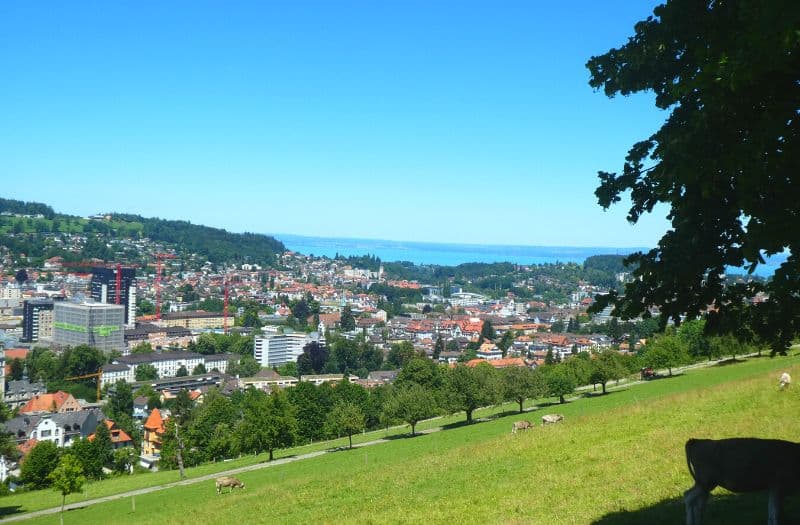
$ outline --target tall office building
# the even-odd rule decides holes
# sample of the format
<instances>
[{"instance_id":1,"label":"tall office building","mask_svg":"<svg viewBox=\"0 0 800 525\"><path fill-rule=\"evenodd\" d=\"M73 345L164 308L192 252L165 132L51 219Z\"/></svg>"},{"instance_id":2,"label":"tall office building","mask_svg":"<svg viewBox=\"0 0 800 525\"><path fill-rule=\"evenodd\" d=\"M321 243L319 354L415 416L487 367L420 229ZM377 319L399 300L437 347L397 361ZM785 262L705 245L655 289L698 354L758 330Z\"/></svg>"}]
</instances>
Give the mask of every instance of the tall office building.
<instances>
[{"instance_id":1,"label":"tall office building","mask_svg":"<svg viewBox=\"0 0 800 525\"><path fill-rule=\"evenodd\" d=\"M106 304L86 301L81 303L65 302L56 302L53 311L53 341L56 345L73 347L85 344L99 349L105 352L116 350L121 352L125 349L123 327L124 323L125 309L122 305Z\"/></svg>"},{"instance_id":2,"label":"tall office building","mask_svg":"<svg viewBox=\"0 0 800 525\"><path fill-rule=\"evenodd\" d=\"M111 304L119 304L125 307L125 326L132 329L135 325L136 306L135 268L120 267L121 274L120 281L120 291L117 290L117 268L92 267L91 298L97 302ZM117 298L118 292L120 298L118 303Z\"/></svg>"},{"instance_id":3,"label":"tall office building","mask_svg":"<svg viewBox=\"0 0 800 525\"><path fill-rule=\"evenodd\" d=\"M257 336L254 340L254 358L263 367L278 366L288 362L295 362L300 355L302 355L304 347L311 342L317 342L324 346L325 342L324 336L320 336L319 332L313 332L308 334L303 332L288 332L281 334L271 334L263 336Z\"/></svg>"},{"instance_id":4,"label":"tall office building","mask_svg":"<svg viewBox=\"0 0 800 525\"><path fill-rule=\"evenodd\" d=\"M54 301L51 299L32 299L23 301L23 333L22 342L37 342L42 336L46 337L52 334L52 316L50 315L54 307ZM50 326L43 326L48 323Z\"/></svg>"}]
</instances>

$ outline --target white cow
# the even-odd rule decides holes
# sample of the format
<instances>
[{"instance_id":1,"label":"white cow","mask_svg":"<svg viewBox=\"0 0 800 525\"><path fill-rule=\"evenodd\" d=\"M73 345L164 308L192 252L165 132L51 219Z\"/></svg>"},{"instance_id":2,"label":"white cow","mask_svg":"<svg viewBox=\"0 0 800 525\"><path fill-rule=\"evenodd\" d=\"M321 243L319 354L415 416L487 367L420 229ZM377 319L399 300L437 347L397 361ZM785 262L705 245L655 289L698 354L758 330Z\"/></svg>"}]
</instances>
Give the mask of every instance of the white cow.
<instances>
[{"instance_id":1,"label":"white cow","mask_svg":"<svg viewBox=\"0 0 800 525\"><path fill-rule=\"evenodd\" d=\"M779 380L779 385L780 389L783 389L789 385L791 381L791 376L787 373L789 372L784 372L781 376Z\"/></svg>"},{"instance_id":2,"label":"white cow","mask_svg":"<svg viewBox=\"0 0 800 525\"><path fill-rule=\"evenodd\" d=\"M564 416L560 414L549 414L542 416L542 425L550 424L554 424L564 420Z\"/></svg>"}]
</instances>

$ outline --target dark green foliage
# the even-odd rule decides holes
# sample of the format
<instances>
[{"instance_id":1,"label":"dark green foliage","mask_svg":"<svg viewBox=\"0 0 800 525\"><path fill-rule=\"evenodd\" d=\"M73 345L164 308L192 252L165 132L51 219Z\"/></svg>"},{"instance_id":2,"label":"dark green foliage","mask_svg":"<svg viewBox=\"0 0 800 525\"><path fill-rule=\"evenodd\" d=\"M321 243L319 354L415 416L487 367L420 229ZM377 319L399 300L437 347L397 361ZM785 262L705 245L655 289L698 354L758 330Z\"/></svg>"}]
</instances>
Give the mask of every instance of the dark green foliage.
<instances>
[{"instance_id":1,"label":"dark green foliage","mask_svg":"<svg viewBox=\"0 0 800 525\"><path fill-rule=\"evenodd\" d=\"M206 374L207 372L205 365L201 363L194 367L192 371L192 375L197 375Z\"/></svg>"},{"instance_id":2,"label":"dark green foliage","mask_svg":"<svg viewBox=\"0 0 800 525\"><path fill-rule=\"evenodd\" d=\"M430 390L416 383L408 383L393 389L384 406L384 413L386 421L401 421L411 425L412 435L415 435L415 426L419 421L435 416L438 410L436 398Z\"/></svg>"},{"instance_id":3,"label":"dark green foliage","mask_svg":"<svg viewBox=\"0 0 800 525\"><path fill-rule=\"evenodd\" d=\"M295 409L298 421L298 434L303 441L323 439L324 435L324 424L327 414L333 406L332 396L325 395L331 391L328 387L324 391L310 382L300 382L294 387L287 390L288 397Z\"/></svg>"},{"instance_id":4,"label":"dark green foliage","mask_svg":"<svg viewBox=\"0 0 800 525\"><path fill-rule=\"evenodd\" d=\"M188 371L185 365L181 365L176 372L176 377L183 377L188 376Z\"/></svg>"},{"instance_id":5,"label":"dark green foliage","mask_svg":"<svg viewBox=\"0 0 800 525\"><path fill-rule=\"evenodd\" d=\"M60 456L60 452L55 443L48 441L40 441L32 449L22 463L21 468L21 479L25 486L32 489L37 489L44 488L50 485L51 481L49 477L50 473L58 466Z\"/></svg>"},{"instance_id":6,"label":"dark green foliage","mask_svg":"<svg viewBox=\"0 0 800 525\"><path fill-rule=\"evenodd\" d=\"M552 366L545 369L544 373L547 385L547 391L550 396L558 397L560 403L565 403L565 396L573 393L577 385L575 379L564 366Z\"/></svg>"},{"instance_id":7,"label":"dark green foliage","mask_svg":"<svg viewBox=\"0 0 800 525\"><path fill-rule=\"evenodd\" d=\"M123 380L118 380L114 386L113 394L107 399L106 412L111 419L115 420L124 415L130 416L133 412L133 393L130 384Z\"/></svg>"},{"instance_id":8,"label":"dark green foliage","mask_svg":"<svg viewBox=\"0 0 800 525\"><path fill-rule=\"evenodd\" d=\"M259 263L271 263L275 261L275 254L285 252L285 245L273 238L265 235L250 233L237 234L221 229L192 224L186 221L165 220L154 218L146 218L136 215L116 214L112 217L116 220L141 224L143 235L155 241L176 244L189 253L196 253L206 256L211 262L218 263L228 261L247 261Z\"/></svg>"},{"instance_id":9,"label":"dark green foliage","mask_svg":"<svg viewBox=\"0 0 800 525\"><path fill-rule=\"evenodd\" d=\"M144 363L137 366L135 372L135 377L136 381L140 381L153 380L158 379L158 373L156 368L152 365L148 363Z\"/></svg>"},{"instance_id":10,"label":"dark green foliage","mask_svg":"<svg viewBox=\"0 0 800 525\"><path fill-rule=\"evenodd\" d=\"M354 330L356 326L355 319L349 306L345 306L343 309L341 314L340 327L342 331L350 331Z\"/></svg>"},{"instance_id":11,"label":"dark green foliage","mask_svg":"<svg viewBox=\"0 0 800 525\"><path fill-rule=\"evenodd\" d=\"M89 479L100 479L104 478L102 469L104 465L102 459L96 453L96 448L94 442L84 439L77 439L72 444L66 453L75 457L82 467L83 472Z\"/></svg>"},{"instance_id":12,"label":"dark green foliage","mask_svg":"<svg viewBox=\"0 0 800 525\"><path fill-rule=\"evenodd\" d=\"M800 69L800 3L790 0L767 2L669 2L655 8L653 16L635 25L635 34L623 46L589 60L590 84L610 96L653 91L657 107L670 112L661 128L631 147L620 173L601 172L597 198L605 209L630 194L629 222L634 223L660 203L668 204L671 226L653 250L632 255L626 260L637 265L623 295L613 294L599 301L597 309L611 303L623 319L648 313L651 304L660 307L662 323L706 316L708 333L730 333L745 341L749 331L771 345L774 352L784 353L800 328L800 238L795 233L800 229L798 171L800 164L800 92L797 88ZM727 267L742 267L751 272L769 255L788 254L770 281L753 280L728 286L723 276ZM768 299L754 304L747 300L762 291Z\"/></svg>"},{"instance_id":13,"label":"dark green foliage","mask_svg":"<svg viewBox=\"0 0 800 525\"><path fill-rule=\"evenodd\" d=\"M492 324L489 320L483 322L481 330L481 336L482 338L490 341L495 339L497 336Z\"/></svg>"},{"instance_id":14,"label":"dark green foliage","mask_svg":"<svg viewBox=\"0 0 800 525\"><path fill-rule=\"evenodd\" d=\"M524 401L528 399L534 399L545 396L547 392L547 386L544 378L540 372L532 370L527 367L510 367L501 370L500 374L503 387L503 396L505 400L517 402L519 405L519 412L522 413Z\"/></svg>"},{"instance_id":15,"label":"dark green foliage","mask_svg":"<svg viewBox=\"0 0 800 525\"><path fill-rule=\"evenodd\" d=\"M18 358L10 359L9 365L10 369L8 379L13 380L21 380L24 372L25 364L24 360Z\"/></svg>"},{"instance_id":16,"label":"dark green foliage","mask_svg":"<svg viewBox=\"0 0 800 525\"><path fill-rule=\"evenodd\" d=\"M352 448L352 435L365 429L365 416L361 407L357 404L346 401L338 401L329 413L326 422L326 428L329 435L334 436L347 435L349 440L349 448Z\"/></svg>"},{"instance_id":17,"label":"dark green foliage","mask_svg":"<svg viewBox=\"0 0 800 525\"><path fill-rule=\"evenodd\" d=\"M495 404L501 400L502 394L502 385L497 377L497 373L493 367L485 362L473 367L460 365L448 371L445 382L446 400L447 405L451 412L465 411L467 423L471 423L474 410L480 407Z\"/></svg>"},{"instance_id":18,"label":"dark green foliage","mask_svg":"<svg viewBox=\"0 0 800 525\"><path fill-rule=\"evenodd\" d=\"M386 362L387 365L392 368L403 368L407 362L413 358L419 355L410 341L403 341L400 343L392 344Z\"/></svg>"}]
</instances>

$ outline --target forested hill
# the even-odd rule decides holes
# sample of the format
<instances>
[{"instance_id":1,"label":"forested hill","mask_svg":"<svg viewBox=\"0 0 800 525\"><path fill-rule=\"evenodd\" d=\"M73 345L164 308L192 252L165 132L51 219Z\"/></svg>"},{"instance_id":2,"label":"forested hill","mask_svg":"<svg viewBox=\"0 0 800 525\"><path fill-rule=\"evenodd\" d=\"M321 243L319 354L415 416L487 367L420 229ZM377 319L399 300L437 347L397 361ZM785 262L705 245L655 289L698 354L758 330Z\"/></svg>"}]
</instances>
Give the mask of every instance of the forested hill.
<instances>
[{"instance_id":1,"label":"forested hill","mask_svg":"<svg viewBox=\"0 0 800 525\"><path fill-rule=\"evenodd\" d=\"M97 219L92 219L57 213L51 207L44 204L0 198L0 245L33 258L63 257L67 260L77 260L95 258L110 260L119 256L107 247L107 242L116 240L148 238L152 241L167 245L180 252L198 254L213 262L248 262L267 264L274 262L277 254L286 250L284 244L270 236L251 233L234 233L218 228L192 224L187 221L146 218L138 215L113 213ZM63 243L50 241L58 234L74 234L85 235L89 238L80 253L65 249Z\"/></svg>"},{"instance_id":2,"label":"forested hill","mask_svg":"<svg viewBox=\"0 0 800 525\"><path fill-rule=\"evenodd\" d=\"M112 219L118 221L139 224L143 226L143 235L155 241L175 244L188 251L206 255L213 262L232 261L273 262L276 254L285 251L283 243L270 236L252 233L232 233L222 229L192 224L187 221L166 220L155 218L145 218L137 215L123 214L113 214Z\"/></svg>"}]
</instances>

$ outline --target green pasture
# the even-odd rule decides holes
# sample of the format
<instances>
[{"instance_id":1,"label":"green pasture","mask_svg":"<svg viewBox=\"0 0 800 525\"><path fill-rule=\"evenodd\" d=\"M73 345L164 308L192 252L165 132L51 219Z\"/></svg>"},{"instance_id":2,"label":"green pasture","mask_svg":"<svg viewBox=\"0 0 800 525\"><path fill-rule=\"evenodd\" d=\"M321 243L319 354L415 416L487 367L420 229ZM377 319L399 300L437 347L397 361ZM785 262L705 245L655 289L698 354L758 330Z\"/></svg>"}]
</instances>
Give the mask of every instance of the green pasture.
<instances>
[{"instance_id":1,"label":"green pasture","mask_svg":"<svg viewBox=\"0 0 800 525\"><path fill-rule=\"evenodd\" d=\"M235 519L242 523L348 522L353 523L441 522L476 523L597 523L611 525L682 522L682 492L691 486L682 446L689 437L757 436L799 440L800 387L781 392L776 388L779 371L788 370L800 378L799 358L753 358L745 362L711 367L618 390L604 396L588 395L565 405L545 406L521 416L508 405L475 414L486 420L464 426L463 415L426 422L420 429L443 425L443 430L410 439L401 428L389 433L389 442L239 474L247 489L216 496L212 480L136 496L135 511L130 497L65 513L65 523L153 522L172 523L225 523ZM766 498L761 495L726 495L721 492L711 500L709 523L749 523L766 521ZM67 503L178 480L175 471L118 478L88 485L84 494L69 497ZM3 497L0 503L2 516L59 505L61 497L52 490ZM511 422L524 418L535 421L547 411L565 414L565 423L511 435ZM189 469L192 477L261 461L263 456ZM282 456L334 446L327 443L284 451ZM800 518L800 506L789 499L786 509L794 519ZM58 514L32 520L27 523L57 523ZM386 436L386 431L359 436L360 442Z\"/></svg>"}]
</instances>

